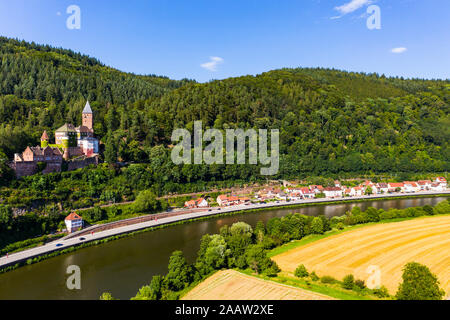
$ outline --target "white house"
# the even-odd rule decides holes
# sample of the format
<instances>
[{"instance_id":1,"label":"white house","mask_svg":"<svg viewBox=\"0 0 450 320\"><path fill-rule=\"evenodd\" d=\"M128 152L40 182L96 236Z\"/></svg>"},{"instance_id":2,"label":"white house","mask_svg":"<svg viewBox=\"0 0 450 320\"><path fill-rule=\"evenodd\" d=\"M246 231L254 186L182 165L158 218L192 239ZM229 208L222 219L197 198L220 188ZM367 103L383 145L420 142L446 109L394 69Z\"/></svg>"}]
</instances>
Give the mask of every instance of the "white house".
<instances>
[{"instance_id":1,"label":"white house","mask_svg":"<svg viewBox=\"0 0 450 320\"><path fill-rule=\"evenodd\" d=\"M439 183L432 183L430 186L430 190L435 191L445 191L446 188L441 184Z\"/></svg>"},{"instance_id":2,"label":"white house","mask_svg":"<svg viewBox=\"0 0 450 320\"><path fill-rule=\"evenodd\" d=\"M350 191L349 195L352 196L362 196L364 192L363 188L359 186L357 187L352 187L350 190Z\"/></svg>"},{"instance_id":3,"label":"white house","mask_svg":"<svg viewBox=\"0 0 450 320\"><path fill-rule=\"evenodd\" d=\"M195 200L186 201L185 203L185 207L189 208L193 208L208 207L208 202L203 198L199 198Z\"/></svg>"},{"instance_id":4,"label":"white house","mask_svg":"<svg viewBox=\"0 0 450 320\"><path fill-rule=\"evenodd\" d=\"M420 191L420 187L419 186L416 182L406 181L404 183L404 192L408 193L412 193Z\"/></svg>"},{"instance_id":5,"label":"white house","mask_svg":"<svg viewBox=\"0 0 450 320\"><path fill-rule=\"evenodd\" d=\"M435 183L439 183L444 189L447 188L447 180L443 177L438 177L435 179Z\"/></svg>"},{"instance_id":6,"label":"white house","mask_svg":"<svg viewBox=\"0 0 450 320\"><path fill-rule=\"evenodd\" d=\"M430 187L432 182L430 181L432 180L419 180L418 182L417 180L418 187L419 185L420 190L428 190Z\"/></svg>"},{"instance_id":7,"label":"white house","mask_svg":"<svg viewBox=\"0 0 450 320\"><path fill-rule=\"evenodd\" d=\"M389 188L388 184L384 183L378 183L377 187L378 191L378 193L382 193L384 194L389 192Z\"/></svg>"},{"instance_id":8,"label":"white house","mask_svg":"<svg viewBox=\"0 0 450 320\"><path fill-rule=\"evenodd\" d=\"M66 227L68 232L71 233L80 229L83 227L83 221L81 217L77 214L74 212L73 212L66 217L65 220Z\"/></svg>"}]
</instances>

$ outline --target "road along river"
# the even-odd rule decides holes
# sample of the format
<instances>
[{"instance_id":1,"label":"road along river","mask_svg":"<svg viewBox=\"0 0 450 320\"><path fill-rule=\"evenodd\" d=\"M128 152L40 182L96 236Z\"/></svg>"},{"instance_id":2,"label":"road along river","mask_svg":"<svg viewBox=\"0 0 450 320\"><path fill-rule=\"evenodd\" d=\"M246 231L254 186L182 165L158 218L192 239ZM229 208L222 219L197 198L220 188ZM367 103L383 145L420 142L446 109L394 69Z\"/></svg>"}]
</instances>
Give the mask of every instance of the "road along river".
<instances>
[{"instance_id":1,"label":"road along river","mask_svg":"<svg viewBox=\"0 0 450 320\"><path fill-rule=\"evenodd\" d=\"M329 217L343 214L355 206L365 209L371 206L384 209L395 208L403 208L435 204L447 197L397 199L312 206L294 209L290 208L281 208L253 213L244 213L231 216L217 217L202 221L198 221L139 234L118 240L91 247L86 248L67 254L62 255L31 265L22 267L4 274L0 274L0 299L98 299L101 293L107 291L111 292L114 297L122 299L128 299L134 295L141 286L149 283L153 275L166 273L169 255L176 250L182 250L189 262L193 261L198 250L201 237L205 234L217 233L222 226L239 221L245 221L254 227L259 220L266 221L273 217L280 217L293 212L314 216L324 214ZM69 265L76 265L80 267L81 273L81 290L69 290L66 286L67 275L66 270Z\"/></svg>"}]
</instances>

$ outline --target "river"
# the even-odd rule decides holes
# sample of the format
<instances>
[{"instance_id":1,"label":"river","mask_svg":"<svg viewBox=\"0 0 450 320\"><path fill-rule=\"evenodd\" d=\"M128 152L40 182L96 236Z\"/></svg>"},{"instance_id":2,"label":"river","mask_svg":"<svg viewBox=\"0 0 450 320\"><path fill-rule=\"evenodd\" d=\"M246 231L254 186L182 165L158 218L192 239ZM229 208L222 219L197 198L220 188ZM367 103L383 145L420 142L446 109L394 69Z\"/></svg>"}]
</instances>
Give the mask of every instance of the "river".
<instances>
[{"instance_id":1,"label":"river","mask_svg":"<svg viewBox=\"0 0 450 320\"><path fill-rule=\"evenodd\" d=\"M266 221L273 217L282 217L289 213L295 212L315 216L323 214L329 217L343 214L355 206L359 206L364 210L371 206L378 209L403 208L430 205L434 205L446 197L432 198L401 199L314 206L294 209L280 209L222 217L175 226L140 234L95 246L81 249L72 253L62 255L28 266L21 267L13 271L0 275L0 299L98 299L101 294L106 291L111 292L115 298L128 299L136 294L140 287L149 283L153 275L166 273L169 255L176 250L182 250L189 263L193 261L199 248L200 240L203 235L217 233L222 226L232 224L238 221L243 221L253 226L260 220ZM76 265L80 267L81 273L81 290L69 290L66 286L67 275L66 270L69 265Z\"/></svg>"}]
</instances>

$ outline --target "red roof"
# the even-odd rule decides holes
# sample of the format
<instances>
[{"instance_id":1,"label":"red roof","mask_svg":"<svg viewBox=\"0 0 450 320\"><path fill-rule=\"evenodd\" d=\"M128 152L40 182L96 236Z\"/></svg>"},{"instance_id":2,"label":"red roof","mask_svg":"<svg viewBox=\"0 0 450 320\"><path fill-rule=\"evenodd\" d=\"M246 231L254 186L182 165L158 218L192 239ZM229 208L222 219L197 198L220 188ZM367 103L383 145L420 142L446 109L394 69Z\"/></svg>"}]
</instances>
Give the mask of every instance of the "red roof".
<instances>
[{"instance_id":1,"label":"red roof","mask_svg":"<svg viewBox=\"0 0 450 320\"><path fill-rule=\"evenodd\" d=\"M328 187L324 189L326 190L324 191L341 191L341 188L337 187Z\"/></svg>"},{"instance_id":2,"label":"red roof","mask_svg":"<svg viewBox=\"0 0 450 320\"><path fill-rule=\"evenodd\" d=\"M300 189L303 194L307 194L314 193L314 192L310 190L310 189L306 187L304 187L300 188Z\"/></svg>"},{"instance_id":3,"label":"red roof","mask_svg":"<svg viewBox=\"0 0 450 320\"><path fill-rule=\"evenodd\" d=\"M47 133L44 129L44 131L41 137L41 140L49 140L49 138Z\"/></svg>"},{"instance_id":4,"label":"red roof","mask_svg":"<svg viewBox=\"0 0 450 320\"><path fill-rule=\"evenodd\" d=\"M404 187L404 183L389 183L389 185L391 188Z\"/></svg>"},{"instance_id":5,"label":"red roof","mask_svg":"<svg viewBox=\"0 0 450 320\"><path fill-rule=\"evenodd\" d=\"M78 220L82 219L79 215L74 212L72 212L72 213L68 215L65 219L66 220Z\"/></svg>"}]
</instances>

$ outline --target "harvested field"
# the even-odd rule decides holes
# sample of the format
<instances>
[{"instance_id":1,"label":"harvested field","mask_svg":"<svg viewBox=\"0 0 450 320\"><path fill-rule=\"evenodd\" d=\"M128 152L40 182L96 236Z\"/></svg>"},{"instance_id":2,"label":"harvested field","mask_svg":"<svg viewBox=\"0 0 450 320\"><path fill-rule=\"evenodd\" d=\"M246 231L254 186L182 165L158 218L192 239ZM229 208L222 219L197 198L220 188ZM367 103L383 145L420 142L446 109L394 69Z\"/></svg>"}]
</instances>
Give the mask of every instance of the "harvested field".
<instances>
[{"instance_id":1,"label":"harvested field","mask_svg":"<svg viewBox=\"0 0 450 320\"><path fill-rule=\"evenodd\" d=\"M257 278L243 274L233 270L225 270L216 273L201 283L188 293L182 300L331 300L333 298L313 292Z\"/></svg>"},{"instance_id":2,"label":"harvested field","mask_svg":"<svg viewBox=\"0 0 450 320\"><path fill-rule=\"evenodd\" d=\"M272 258L283 271L294 272L299 264L304 264L309 271L315 270L319 276L329 275L341 280L346 274L353 274L355 278L365 280L367 284L369 280L368 266L379 266L381 273L381 284L387 287L391 294L395 294L401 281L402 269L405 264L413 261L426 265L438 278L441 286L446 292L448 296L450 292L450 216L422 218L399 222L373 225L349 231L322 239L280 254Z\"/></svg>"}]
</instances>

